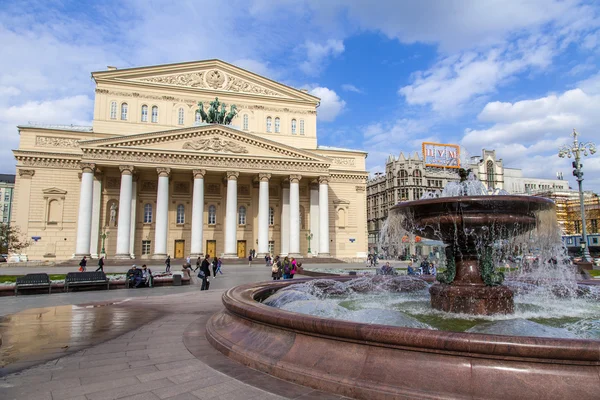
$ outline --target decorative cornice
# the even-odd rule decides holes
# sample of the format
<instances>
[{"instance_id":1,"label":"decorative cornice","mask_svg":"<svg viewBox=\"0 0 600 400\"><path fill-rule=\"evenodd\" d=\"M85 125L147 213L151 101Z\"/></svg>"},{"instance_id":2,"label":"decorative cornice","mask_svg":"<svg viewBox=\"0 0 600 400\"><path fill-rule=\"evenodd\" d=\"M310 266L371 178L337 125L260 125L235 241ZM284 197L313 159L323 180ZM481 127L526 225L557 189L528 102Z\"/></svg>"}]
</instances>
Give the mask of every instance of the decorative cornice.
<instances>
[{"instance_id":1,"label":"decorative cornice","mask_svg":"<svg viewBox=\"0 0 600 400\"><path fill-rule=\"evenodd\" d=\"M261 182L268 182L270 180L271 176L271 174L267 173L259 173L258 176L258 180Z\"/></svg>"},{"instance_id":2,"label":"decorative cornice","mask_svg":"<svg viewBox=\"0 0 600 400\"><path fill-rule=\"evenodd\" d=\"M205 97L191 96L186 98L161 95L150 95L141 93L134 91L114 91L106 89L96 89L96 93L122 97L129 97L160 101L171 101L195 106L198 101L207 102L214 100L214 95L212 98L210 95ZM245 110L261 110L275 112L290 112L299 115L315 115L317 114L316 110L295 109L283 107L267 107L259 105L245 105L237 100L236 103L242 111Z\"/></svg>"},{"instance_id":3,"label":"decorative cornice","mask_svg":"<svg viewBox=\"0 0 600 400\"><path fill-rule=\"evenodd\" d=\"M158 167L156 169L159 177L167 177L170 175L171 171L171 169L167 167Z\"/></svg>"},{"instance_id":4,"label":"decorative cornice","mask_svg":"<svg viewBox=\"0 0 600 400\"><path fill-rule=\"evenodd\" d=\"M366 183L366 181L368 177L368 175L364 174L351 174L349 173L347 174L331 173L330 178L330 182L345 182L362 183Z\"/></svg>"},{"instance_id":5,"label":"decorative cornice","mask_svg":"<svg viewBox=\"0 0 600 400\"><path fill-rule=\"evenodd\" d=\"M290 183L299 183L302 178L302 176L298 174L293 174L289 176Z\"/></svg>"},{"instance_id":6,"label":"decorative cornice","mask_svg":"<svg viewBox=\"0 0 600 400\"><path fill-rule=\"evenodd\" d=\"M203 179L206 173L206 170L204 169L194 169L193 171L193 175L194 179Z\"/></svg>"},{"instance_id":7,"label":"decorative cornice","mask_svg":"<svg viewBox=\"0 0 600 400\"><path fill-rule=\"evenodd\" d=\"M25 179L31 179L35 174L35 170L25 169L19 169L19 177Z\"/></svg>"},{"instance_id":8,"label":"decorative cornice","mask_svg":"<svg viewBox=\"0 0 600 400\"><path fill-rule=\"evenodd\" d=\"M290 159L286 160L255 158L246 158L242 156L224 155L214 155L187 153L171 153L164 151L130 150L103 148L84 149L84 158L99 162L106 161L149 164L165 164L173 166L177 166L228 169L241 169L257 171L265 170L274 171L288 171L312 173L327 173L329 165L325 163Z\"/></svg>"},{"instance_id":9,"label":"decorative cornice","mask_svg":"<svg viewBox=\"0 0 600 400\"><path fill-rule=\"evenodd\" d=\"M77 155L60 153L48 153L29 151L14 150L13 153L18 164L17 167L24 166L67 169L80 169L80 165L81 157Z\"/></svg>"},{"instance_id":10,"label":"decorative cornice","mask_svg":"<svg viewBox=\"0 0 600 400\"><path fill-rule=\"evenodd\" d=\"M120 165L119 168L120 172L121 170L122 175L133 175L134 167L133 165Z\"/></svg>"},{"instance_id":11,"label":"decorative cornice","mask_svg":"<svg viewBox=\"0 0 600 400\"><path fill-rule=\"evenodd\" d=\"M81 164L80 162L80 167L84 173L94 173L95 167L96 167L94 163L82 162Z\"/></svg>"},{"instance_id":12,"label":"decorative cornice","mask_svg":"<svg viewBox=\"0 0 600 400\"><path fill-rule=\"evenodd\" d=\"M237 171L228 171L227 170L226 175L227 180L237 180L239 176L239 172Z\"/></svg>"}]
</instances>

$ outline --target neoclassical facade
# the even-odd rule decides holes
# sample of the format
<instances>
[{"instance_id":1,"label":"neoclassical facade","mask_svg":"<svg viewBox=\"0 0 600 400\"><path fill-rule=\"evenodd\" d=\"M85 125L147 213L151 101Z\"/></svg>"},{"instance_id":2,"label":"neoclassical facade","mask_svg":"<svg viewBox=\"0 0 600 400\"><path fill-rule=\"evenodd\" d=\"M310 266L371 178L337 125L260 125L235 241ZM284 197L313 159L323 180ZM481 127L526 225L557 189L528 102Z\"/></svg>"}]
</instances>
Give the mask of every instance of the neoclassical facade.
<instances>
[{"instance_id":1,"label":"neoclassical facade","mask_svg":"<svg viewBox=\"0 0 600 400\"><path fill-rule=\"evenodd\" d=\"M365 152L317 145L316 121L319 99L302 90L294 89L218 60L203 61L118 70L110 66L107 71L91 73L96 84L93 123L92 127L28 125L19 126L20 144L15 153L17 168L12 221L31 242L27 250L28 259L65 259L87 255L97 257L104 252L110 258L180 258L205 254L229 257L246 257L252 248L262 255L266 253L292 255L297 257L318 256L352 259L365 257L367 249ZM205 110L216 97L228 107L236 105L238 113L229 125L202 123L197 103L202 102Z\"/></svg>"}]
</instances>

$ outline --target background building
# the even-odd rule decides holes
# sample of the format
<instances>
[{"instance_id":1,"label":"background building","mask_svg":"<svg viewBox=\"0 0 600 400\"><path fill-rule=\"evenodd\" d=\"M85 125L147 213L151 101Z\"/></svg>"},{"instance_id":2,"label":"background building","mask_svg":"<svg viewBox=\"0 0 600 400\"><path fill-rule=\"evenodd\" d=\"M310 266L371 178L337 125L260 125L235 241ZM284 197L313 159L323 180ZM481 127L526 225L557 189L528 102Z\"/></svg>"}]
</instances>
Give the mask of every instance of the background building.
<instances>
[{"instance_id":1,"label":"background building","mask_svg":"<svg viewBox=\"0 0 600 400\"><path fill-rule=\"evenodd\" d=\"M367 182L367 214L368 240L370 252L379 251L380 232L387 217L389 208L402 201L418 200L428 191L441 190L449 181L459 181L456 168L449 168L427 166L427 157L423 154L415 153L407 157L402 153L397 157L391 155L387 158L385 173L378 173ZM568 182L560 179L541 179L524 177L521 169L509 168L504 167L502 159L497 159L495 150L483 149L481 156L473 156L468 159L468 166L461 166L465 168L470 168L480 181L484 183L488 190L502 189L512 194L533 194L541 190L569 190ZM413 240L410 246L412 254L418 251L418 245ZM443 146L457 146L455 145L439 145ZM451 164L449 159L446 163Z\"/></svg>"},{"instance_id":2,"label":"background building","mask_svg":"<svg viewBox=\"0 0 600 400\"><path fill-rule=\"evenodd\" d=\"M3 223L9 224L11 219L12 204L14 187L15 185L15 175L5 174L0 174L0 222Z\"/></svg>"},{"instance_id":3,"label":"background building","mask_svg":"<svg viewBox=\"0 0 600 400\"><path fill-rule=\"evenodd\" d=\"M248 251L299 256L316 255L343 258L366 257L366 190L365 151L319 146L317 142L317 109L320 99L300 90L273 81L219 60L203 61L118 70L113 67L91 74L96 84L93 127L20 125L20 144L14 154L17 160L16 200L12 220L27 237L36 238L27 249L29 259L80 257L86 255L99 256L103 246L110 258L163 258L168 254L177 258L205 254L229 257L248 257ZM216 96L221 103L217 111L234 116L230 105L235 105L238 112L229 125L203 123L203 113L217 103ZM198 101L203 103L203 112L198 110Z\"/></svg>"}]
</instances>

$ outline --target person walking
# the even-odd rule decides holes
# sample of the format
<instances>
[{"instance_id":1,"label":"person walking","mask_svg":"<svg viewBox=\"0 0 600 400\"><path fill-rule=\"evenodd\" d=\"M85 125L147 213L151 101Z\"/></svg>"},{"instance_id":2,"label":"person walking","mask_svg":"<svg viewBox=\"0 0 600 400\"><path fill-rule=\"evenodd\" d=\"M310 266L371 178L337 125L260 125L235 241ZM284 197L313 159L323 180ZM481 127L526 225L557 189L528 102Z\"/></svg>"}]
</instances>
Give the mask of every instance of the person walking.
<instances>
[{"instance_id":1,"label":"person walking","mask_svg":"<svg viewBox=\"0 0 600 400\"><path fill-rule=\"evenodd\" d=\"M170 272L171 264L171 262L170 255L168 255L165 261L166 269L166 271L164 272L168 273Z\"/></svg>"},{"instance_id":2,"label":"person walking","mask_svg":"<svg viewBox=\"0 0 600 400\"><path fill-rule=\"evenodd\" d=\"M98 267L95 272L102 271L100 272L104 272L103 268L104 266L104 257L101 257L98 261Z\"/></svg>"},{"instance_id":3,"label":"person walking","mask_svg":"<svg viewBox=\"0 0 600 400\"><path fill-rule=\"evenodd\" d=\"M215 256L212 262L213 275L213 279L216 279L217 275L217 271L219 266L219 261L217 257Z\"/></svg>"},{"instance_id":4,"label":"person walking","mask_svg":"<svg viewBox=\"0 0 600 400\"><path fill-rule=\"evenodd\" d=\"M252 257L253 259L252 255L252 251L251 251L248 258L249 264L249 268L252 264Z\"/></svg>"},{"instance_id":5,"label":"person walking","mask_svg":"<svg viewBox=\"0 0 600 400\"><path fill-rule=\"evenodd\" d=\"M186 262L191 268L191 256L189 256L186 258Z\"/></svg>"},{"instance_id":6,"label":"person walking","mask_svg":"<svg viewBox=\"0 0 600 400\"><path fill-rule=\"evenodd\" d=\"M294 276L297 272L298 264L297 260L293 257L291 259L292 270L291 268L290 275L290 279L293 279Z\"/></svg>"},{"instance_id":7,"label":"person walking","mask_svg":"<svg viewBox=\"0 0 600 400\"><path fill-rule=\"evenodd\" d=\"M222 259L220 258L218 258L217 264L217 268L215 274L215 278L217 272L221 274L222 276L223 274L222 270L221 272L222 263Z\"/></svg>"},{"instance_id":8,"label":"person walking","mask_svg":"<svg viewBox=\"0 0 600 400\"><path fill-rule=\"evenodd\" d=\"M79 264L79 271L82 272L86 272L87 261L87 257L85 256L83 256L83 257Z\"/></svg>"},{"instance_id":9,"label":"person walking","mask_svg":"<svg viewBox=\"0 0 600 400\"><path fill-rule=\"evenodd\" d=\"M201 290L200 288L201 291L209 289L210 283L207 278L210 277L210 264L209 257L207 254L202 262L200 267L200 271L198 274L198 278L202 279Z\"/></svg>"},{"instance_id":10,"label":"person walking","mask_svg":"<svg viewBox=\"0 0 600 400\"><path fill-rule=\"evenodd\" d=\"M196 269L195 267L194 272L196 272L200 267L202 260L200 256L199 256L196 261Z\"/></svg>"},{"instance_id":11,"label":"person walking","mask_svg":"<svg viewBox=\"0 0 600 400\"><path fill-rule=\"evenodd\" d=\"M292 278L291 277L291 275L292 265L288 257L286 256L282 264L283 278L284 280Z\"/></svg>"},{"instance_id":12,"label":"person walking","mask_svg":"<svg viewBox=\"0 0 600 400\"><path fill-rule=\"evenodd\" d=\"M274 260L272 266L272 278L273 280L277 280L281 279L282 273L282 265L278 255Z\"/></svg>"}]
</instances>

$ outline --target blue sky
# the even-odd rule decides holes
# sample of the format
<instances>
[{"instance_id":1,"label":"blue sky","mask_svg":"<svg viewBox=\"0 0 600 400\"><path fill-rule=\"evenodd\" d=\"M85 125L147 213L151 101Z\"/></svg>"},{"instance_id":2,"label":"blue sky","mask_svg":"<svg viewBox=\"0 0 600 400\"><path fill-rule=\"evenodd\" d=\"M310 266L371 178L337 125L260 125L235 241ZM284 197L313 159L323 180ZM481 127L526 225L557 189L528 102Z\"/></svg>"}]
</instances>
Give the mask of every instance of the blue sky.
<instances>
[{"instance_id":1,"label":"blue sky","mask_svg":"<svg viewBox=\"0 0 600 400\"><path fill-rule=\"evenodd\" d=\"M92 116L93 86L89 73L112 65L120 68L218 58L298 88L306 88L323 100L318 112L319 143L368 150L368 169L372 172L383 169L387 155L418 151L423 140L461 144L470 154L480 154L482 148L494 149L507 166L522 168L526 176L551 178L560 170L571 180L570 163L556 156L558 146L570 140L569 133L576 127L584 139L600 142L600 11L595 2L578 0L428 0L418 1L381 0L376 3L366 0L233 0L228 2L131 0L94 2L70 1L0 1L0 133L7 144L0 149L0 172L14 172L14 159L10 151L18 146L17 124L29 122L89 125ZM600 153L584 161L585 187L600 192Z\"/></svg>"}]
</instances>

